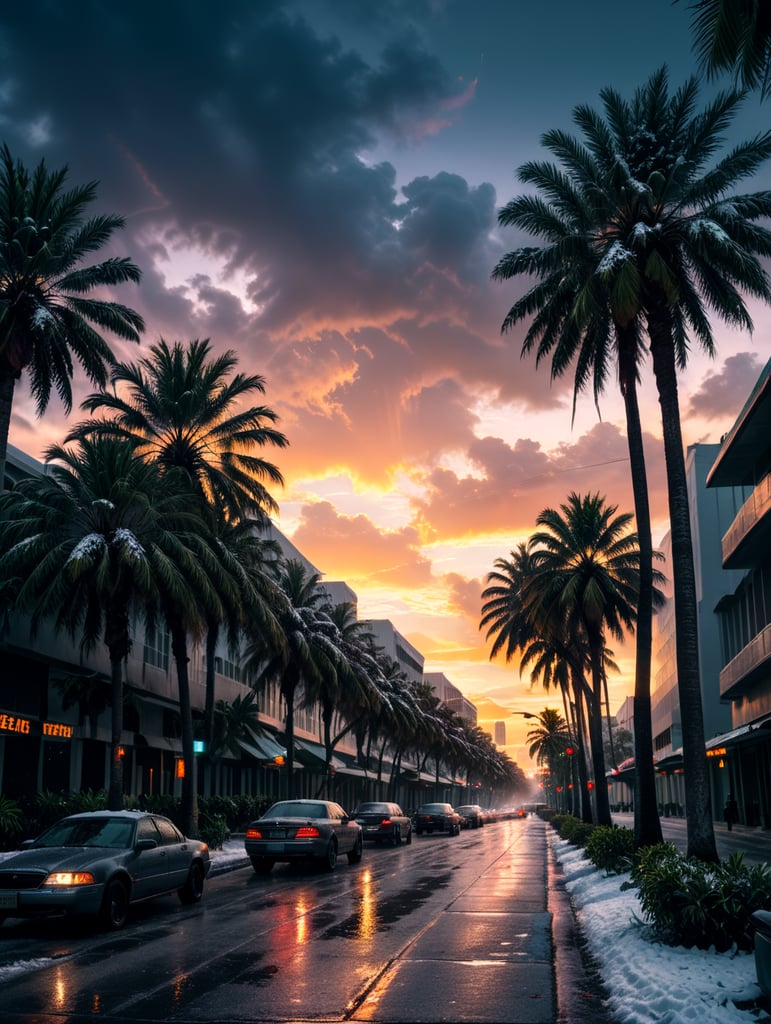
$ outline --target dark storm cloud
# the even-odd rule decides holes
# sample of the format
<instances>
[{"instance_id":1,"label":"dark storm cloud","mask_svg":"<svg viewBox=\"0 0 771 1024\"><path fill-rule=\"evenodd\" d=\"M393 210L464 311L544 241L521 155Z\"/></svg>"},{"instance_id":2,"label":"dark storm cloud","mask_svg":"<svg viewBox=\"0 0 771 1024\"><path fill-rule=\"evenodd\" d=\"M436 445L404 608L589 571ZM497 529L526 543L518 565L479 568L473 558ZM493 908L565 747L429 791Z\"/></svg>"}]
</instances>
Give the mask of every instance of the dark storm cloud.
<instances>
[{"instance_id":1,"label":"dark storm cloud","mask_svg":"<svg viewBox=\"0 0 771 1024\"><path fill-rule=\"evenodd\" d=\"M691 395L687 410L688 414L709 419L725 419L725 430L730 429L739 412L744 405L763 367L762 361L756 353L743 352L727 358L720 370L705 377L698 389Z\"/></svg>"},{"instance_id":2,"label":"dark storm cloud","mask_svg":"<svg viewBox=\"0 0 771 1024\"><path fill-rule=\"evenodd\" d=\"M77 177L100 178L100 201L131 216L131 230L138 235L152 223L168 245L189 242L220 255L255 276L251 299L263 306L261 326L280 328L367 307L375 316L401 301L415 303L419 291L409 287L417 255L398 238L394 168L387 164L369 166L362 159L383 133L410 134L462 89L433 57L409 40L384 41L379 59L371 65L275 3L227 2L217 9L200 3L50 5L34 0L8 8L0 18L4 56L5 134L13 149L29 156L44 154L50 164L69 163ZM469 216L489 227L493 203L481 192L446 207L441 238L422 230L424 251L436 259L449 239L461 257L469 254ZM446 189L444 182L428 183L400 214L416 215Z\"/></svg>"}]
</instances>

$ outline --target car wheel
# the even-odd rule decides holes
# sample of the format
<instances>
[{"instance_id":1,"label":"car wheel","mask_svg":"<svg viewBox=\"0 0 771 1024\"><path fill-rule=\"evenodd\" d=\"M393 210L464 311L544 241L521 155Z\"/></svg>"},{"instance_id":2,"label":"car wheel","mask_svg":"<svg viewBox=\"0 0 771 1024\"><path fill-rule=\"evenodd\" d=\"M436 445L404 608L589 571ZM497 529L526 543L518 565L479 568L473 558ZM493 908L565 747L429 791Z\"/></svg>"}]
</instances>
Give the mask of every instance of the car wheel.
<instances>
[{"instance_id":1,"label":"car wheel","mask_svg":"<svg viewBox=\"0 0 771 1024\"><path fill-rule=\"evenodd\" d=\"M337 844L334 838L329 841L329 843L325 854L323 858L323 863L324 869L331 872L335 869L337 861Z\"/></svg>"},{"instance_id":2,"label":"car wheel","mask_svg":"<svg viewBox=\"0 0 771 1024\"><path fill-rule=\"evenodd\" d=\"M204 874L202 865L198 862L191 864L187 880L184 886L178 892L179 898L182 903L188 905L194 904L200 901L203 895L204 883Z\"/></svg>"},{"instance_id":3,"label":"car wheel","mask_svg":"<svg viewBox=\"0 0 771 1024\"><path fill-rule=\"evenodd\" d=\"M268 858L256 856L250 858L253 869L257 875L266 875L270 873L274 865L274 861Z\"/></svg>"},{"instance_id":4,"label":"car wheel","mask_svg":"<svg viewBox=\"0 0 771 1024\"><path fill-rule=\"evenodd\" d=\"M397 847L401 845L401 832L400 827L394 826L392 833L392 837L391 842L392 846Z\"/></svg>"},{"instance_id":5,"label":"car wheel","mask_svg":"<svg viewBox=\"0 0 771 1024\"><path fill-rule=\"evenodd\" d=\"M128 918L129 898L127 886L121 881L114 879L108 883L105 890L101 912L101 918L104 925L110 930L119 930L124 926Z\"/></svg>"},{"instance_id":6,"label":"car wheel","mask_svg":"<svg viewBox=\"0 0 771 1024\"><path fill-rule=\"evenodd\" d=\"M412 840L412 829L410 828L407 833L406 840L406 844L411 844Z\"/></svg>"},{"instance_id":7,"label":"car wheel","mask_svg":"<svg viewBox=\"0 0 771 1024\"><path fill-rule=\"evenodd\" d=\"M360 862L362 858L363 846L362 836L358 836L354 847L347 855L349 864L355 864Z\"/></svg>"}]
</instances>

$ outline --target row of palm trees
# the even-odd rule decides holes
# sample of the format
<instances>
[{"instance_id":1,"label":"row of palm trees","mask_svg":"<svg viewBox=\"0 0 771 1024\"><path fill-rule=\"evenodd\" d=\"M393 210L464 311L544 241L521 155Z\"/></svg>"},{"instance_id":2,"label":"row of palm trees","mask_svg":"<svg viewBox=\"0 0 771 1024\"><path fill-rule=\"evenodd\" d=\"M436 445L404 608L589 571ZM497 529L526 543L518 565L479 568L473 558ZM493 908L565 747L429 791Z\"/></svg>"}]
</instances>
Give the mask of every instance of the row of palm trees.
<instances>
[{"instance_id":1,"label":"row of palm trees","mask_svg":"<svg viewBox=\"0 0 771 1024\"><path fill-rule=\"evenodd\" d=\"M264 481L281 482L280 470L260 454L267 444L281 448L287 443L269 407L244 403L265 389L263 378L237 373L234 353L213 356L208 341L169 345L161 339L140 362L115 364L110 377L111 389L92 393L82 405L92 416L72 427L63 444L47 449L48 473L20 481L0 498L0 567L8 609L29 616L33 634L42 628L67 631L87 653L103 641L110 655L112 694L110 807L121 807L123 791L121 746L125 665L137 616L152 630L163 622L169 631L179 694L184 773L182 800L184 826L193 834L198 826L193 716L188 669L191 644L206 645L206 700L202 731L212 757L234 747L234 724L248 722L255 703L245 695L235 708L215 698L215 651L220 638L242 656L245 676L258 691L277 681L286 712L287 775L293 784L295 709L319 704L328 762L343 736L355 733L360 751L377 745L381 766L386 753L396 766L406 754L422 768L429 758L437 773L446 766L467 780L473 776L504 788L521 788L522 774L483 732L447 713L427 691L413 685L386 660L349 605L331 606L318 575L299 561L282 559L275 545L262 536L274 503Z\"/></svg>"},{"instance_id":2,"label":"row of palm trees","mask_svg":"<svg viewBox=\"0 0 771 1024\"><path fill-rule=\"evenodd\" d=\"M615 668L607 638L620 639L635 626L640 589L640 548L637 534L631 530L631 513L620 514L598 494L579 495L572 492L559 509L545 508L536 519L537 530L507 558L498 558L483 593L481 625L491 643L490 657L519 658L521 669L530 668L531 683L541 682L547 690L555 686L561 693L569 735L564 738L575 742L582 818L604 825L612 825L607 791L602 721L603 708L607 708L607 671ZM589 761L594 783L592 790L586 768ZM589 796L593 790L596 807L595 816ZM656 588L653 595L660 602L662 592ZM661 581L661 574L654 570L655 582Z\"/></svg>"},{"instance_id":3,"label":"row of palm trees","mask_svg":"<svg viewBox=\"0 0 771 1024\"><path fill-rule=\"evenodd\" d=\"M699 670L696 593L677 375L685 366L693 339L711 356L715 350L710 314L731 325L752 330L752 322L743 295L771 302L771 284L762 262L771 255L771 232L761 222L771 214L771 191L736 194L735 187L771 157L771 131L764 132L714 161L745 94L736 88L720 92L704 110L696 111L698 85L695 77L671 93L666 68L659 68L628 102L610 87L601 92L602 112L581 104L572 113L579 137L558 129L544 133L541 142L558 162L530 161L518 169L519 180L533 190L510 201L499 213L499 224L519 228L545 242L539 246L523 246L505 255L493 270L493 278L506 281L524 274L534 282L508 312L502 330L528 322L521 354L535 353L537 362L550 357L552 378L574 372L574 399L590 385L597 403L614 368L624 403L640 560L636 626L636 665L634 709L636 773L635 834L639 845L661 841L653 773L650 684L654 577L648 490L637 387L650 359L660 404L671 534L678 684L683 736L689 853L707 860L717 859L710 809ZM763 46L752 48L749 41L760 24L758 3L727 0L694 3L701 54L710 72L722 68L728 52L737 57L746 42L751 63L741 65L749 82L756 83L764 60L764 89L768 84L769 26L765 24ZM742 43L736 33L737 19L746 27Z\"/></svg>"}]
</instances>

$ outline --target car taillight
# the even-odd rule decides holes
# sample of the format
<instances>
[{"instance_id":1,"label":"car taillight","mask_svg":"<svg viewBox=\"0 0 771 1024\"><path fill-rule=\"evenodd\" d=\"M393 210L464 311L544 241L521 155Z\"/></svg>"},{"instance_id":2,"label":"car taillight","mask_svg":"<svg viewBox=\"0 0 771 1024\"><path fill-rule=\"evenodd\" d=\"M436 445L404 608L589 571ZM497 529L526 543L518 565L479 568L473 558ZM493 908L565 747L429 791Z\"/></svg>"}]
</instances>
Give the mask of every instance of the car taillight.
<instances>
[{"instance_id":1,"label":"car taillight","mask_svg":"<svg viewBox=\"0 0 771 1024\"><path fill-rule=\"evenodd\" d=\"M390 818L385 818L381 820L381 825L386 826L388 826L392 824Z\"/></svg>"},{"instance_id":2,"label":"car taillight","mask_svg":"<svg viewBox=\"0 0 771 1024\"><path fill-rule=\"evenodd\" d=\"M320 837L320 833L317 827L311 826L302 826L297 829L296 838L316 838Z\"/></svg>"},{"instance_id":3,"label":"car taillight","mask_svg":"<svg viewBox=\"0 0 771 1024\"><path fill-rule=\"evenodd\" d=\"M258 840L263 838L262 832L258 829L254 828L247 828L245 836L246 836L246 839Z\"/></svg>"}]
</instances>

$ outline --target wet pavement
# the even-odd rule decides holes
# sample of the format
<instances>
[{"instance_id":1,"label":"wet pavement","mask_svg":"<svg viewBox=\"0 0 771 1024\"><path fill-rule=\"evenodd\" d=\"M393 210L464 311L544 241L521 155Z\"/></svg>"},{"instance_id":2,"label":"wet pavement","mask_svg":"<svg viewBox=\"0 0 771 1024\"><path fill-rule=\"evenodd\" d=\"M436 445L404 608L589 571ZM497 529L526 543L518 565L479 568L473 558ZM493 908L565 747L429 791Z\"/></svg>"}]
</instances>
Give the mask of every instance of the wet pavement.
<instances>
[{"instance_id":1,"label":"wet pavement","mask_svg":"<svg viewBox=\"0 0 771 1024\"><path fill-rule=\"evenodd\" d=\"M611 1024L604 1009L601 986L583 952L583 945L550 841L554 834L547 824L532 817L520 841L439 914L428 927L388 964L350 1019L355 1022L426 1022L482 1022L511 1024ZM431 985L425 985L426 967L430 968Z\"/></svg>"}]
</instances>

